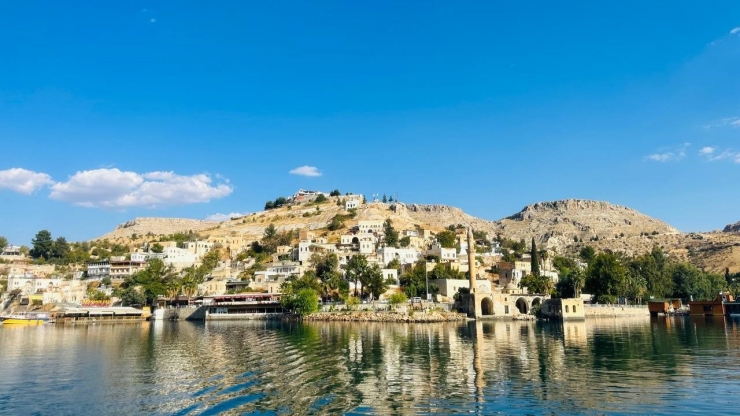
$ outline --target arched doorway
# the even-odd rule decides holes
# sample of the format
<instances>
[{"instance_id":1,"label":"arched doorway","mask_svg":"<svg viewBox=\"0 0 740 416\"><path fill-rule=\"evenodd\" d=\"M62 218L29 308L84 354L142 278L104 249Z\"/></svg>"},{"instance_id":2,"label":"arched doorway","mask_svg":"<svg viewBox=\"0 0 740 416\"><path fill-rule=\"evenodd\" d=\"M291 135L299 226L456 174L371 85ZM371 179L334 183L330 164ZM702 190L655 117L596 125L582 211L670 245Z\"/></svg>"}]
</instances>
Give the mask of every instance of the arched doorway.
<instances>
[{"instance_id":1,"label":"arched doorway","mask_svg":"<svg viewBox=\"0 0 740 416\"><path fill-rule=\"evenodd\" d=\"M531 303L532 308L541 304L541 298L537 297L532 300L532 305Z\"/></svg>"},{"instance_id":2,"label":"arched doorway","mask_svg":"<svg viewBox=\"0 0 740 416\"><path fill-rule=\"evenodd\" d=\"M482 315L487 316L493 315L493 303L491 299L486 297L482 299L481 304L481 311Z\"/></svg>"},{"instance_id":3,"label":"arched doorway","mask_svg":"<svg viewBox=\"0 0 740 416\"><path fill-rule=\"evenodd\" d=\"M517 308L521 314L527 314L529 311L529 307L526 300L523 298L518 298L516 302L516 306Z\"/></svg>"}]
</instances>

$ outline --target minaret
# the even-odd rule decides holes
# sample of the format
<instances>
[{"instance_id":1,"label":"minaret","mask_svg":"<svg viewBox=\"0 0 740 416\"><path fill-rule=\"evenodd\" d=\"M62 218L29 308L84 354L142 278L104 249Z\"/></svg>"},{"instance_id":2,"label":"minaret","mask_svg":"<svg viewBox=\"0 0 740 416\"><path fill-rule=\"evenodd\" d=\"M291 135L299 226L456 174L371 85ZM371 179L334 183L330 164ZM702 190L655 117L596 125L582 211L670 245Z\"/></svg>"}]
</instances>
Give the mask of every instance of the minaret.
<instances>
[{"instance_id":1,"label":"minaret","mask_svg":"<svg viewBox=\"0 0 740 416\"><path fill-rule=\"evenodd\" d=\"M469 272L469 276L470 292L472 295L475 291L476 283L475 254L475 245L472 228L468 228L467 240L468 242L468 254Z\"/></svg>"}]
</instances>

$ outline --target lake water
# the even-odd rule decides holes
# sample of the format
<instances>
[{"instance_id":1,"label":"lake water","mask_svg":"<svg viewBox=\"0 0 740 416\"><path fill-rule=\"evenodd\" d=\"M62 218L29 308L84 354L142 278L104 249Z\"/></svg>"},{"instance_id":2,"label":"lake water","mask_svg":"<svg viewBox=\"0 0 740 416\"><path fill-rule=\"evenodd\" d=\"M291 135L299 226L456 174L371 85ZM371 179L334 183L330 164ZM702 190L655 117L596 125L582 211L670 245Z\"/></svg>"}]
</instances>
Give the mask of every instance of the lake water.
<instances>
[{"instance_id":1,"label":"lake water","mask_svg":"<svg viewBox=\"0 0 740 416\"><path fill-rule=\"evenodd\" d=\"M0 415L121 415L159 414L172 415L253 414L541 414L740 414L740 321L679 317L654 319L609 319L561 324L504 321L445 324L390 324L243 322L102 324L82 326L0 327Z\"/></svg>"}]
</instances>

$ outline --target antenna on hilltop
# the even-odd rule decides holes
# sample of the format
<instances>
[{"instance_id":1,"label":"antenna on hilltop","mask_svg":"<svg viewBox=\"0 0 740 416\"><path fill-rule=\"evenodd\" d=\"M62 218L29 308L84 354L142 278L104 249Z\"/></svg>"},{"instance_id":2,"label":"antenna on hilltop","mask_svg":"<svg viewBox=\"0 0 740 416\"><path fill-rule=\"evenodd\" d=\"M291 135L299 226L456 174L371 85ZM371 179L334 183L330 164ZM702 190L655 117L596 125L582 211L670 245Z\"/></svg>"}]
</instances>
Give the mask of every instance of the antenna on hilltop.
<instances>
[{"instance_id":1,"label":"antenna on hilltop","mask_svg":"<svg viewBox=\"0 0 740 416\"><path fill-rule=\"evenodd\" d=\"M373 197L373 202L378 202L378 194L374 194L372 195Z\"/></svg>"}]
</instances>

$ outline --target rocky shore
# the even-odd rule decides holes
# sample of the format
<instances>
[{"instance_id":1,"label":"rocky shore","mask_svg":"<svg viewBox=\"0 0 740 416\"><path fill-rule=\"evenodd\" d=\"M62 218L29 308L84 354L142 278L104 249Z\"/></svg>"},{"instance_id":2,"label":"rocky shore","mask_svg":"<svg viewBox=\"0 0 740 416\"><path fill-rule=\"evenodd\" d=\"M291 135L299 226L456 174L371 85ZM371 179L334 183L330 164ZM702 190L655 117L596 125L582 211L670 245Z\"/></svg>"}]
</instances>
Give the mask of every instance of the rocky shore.
<instances>
[{"instance_id":1,"label":"rocky shore","mask_svg":"<svg viewBox=\"0 0 740 416\"><path fill-rule=\"evenodd\" d=\"M442 322L463 321L467 319L464 314L442 311L414 311L413 313L386 311L343 311L341 312L322 312L316 313L303 317L304 321L367 322L387 322L410 323L425 323Z\"/></svg>"}]
</instances>

